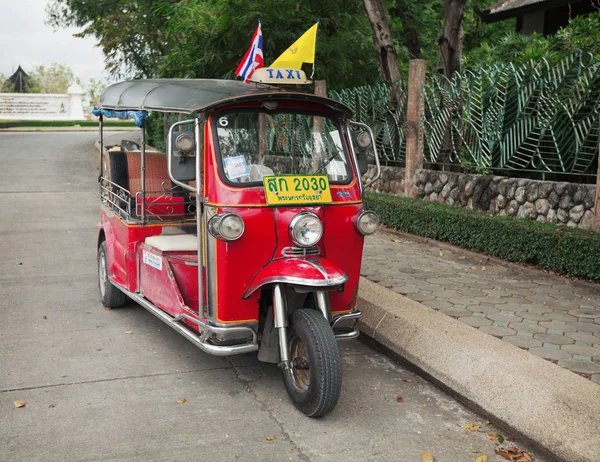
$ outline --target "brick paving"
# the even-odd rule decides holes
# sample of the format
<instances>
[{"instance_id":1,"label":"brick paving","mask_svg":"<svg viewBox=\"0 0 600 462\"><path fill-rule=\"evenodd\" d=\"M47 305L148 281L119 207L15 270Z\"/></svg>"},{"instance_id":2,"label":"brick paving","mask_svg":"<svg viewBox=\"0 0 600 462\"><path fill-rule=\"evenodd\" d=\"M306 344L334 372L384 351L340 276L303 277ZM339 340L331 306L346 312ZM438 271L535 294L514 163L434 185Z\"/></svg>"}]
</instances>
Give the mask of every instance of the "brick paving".
<instances>
[{"instance_id":1,"label":"brick paving","mask_svg":"<svg viewBox=\"0 0 600 462\"><path fill-rule=\"evenodd\" d=\"M479 330L555 363L600 384L600 285L585 284L538 270L507 263L503 264L487 257L442 244L405 235L397 235L383 231L366 239L361 274L370 280L454 318Z\"/></svg>"}]
</instances>

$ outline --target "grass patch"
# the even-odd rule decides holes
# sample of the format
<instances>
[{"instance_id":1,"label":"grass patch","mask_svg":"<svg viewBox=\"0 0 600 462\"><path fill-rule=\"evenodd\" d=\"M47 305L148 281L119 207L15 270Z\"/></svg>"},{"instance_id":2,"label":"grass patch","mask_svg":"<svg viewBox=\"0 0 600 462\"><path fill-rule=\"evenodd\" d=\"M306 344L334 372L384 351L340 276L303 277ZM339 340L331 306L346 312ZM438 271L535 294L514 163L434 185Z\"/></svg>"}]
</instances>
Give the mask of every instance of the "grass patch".
<instances>
[{"instance_id":1,"label":"grass patch","mask_svg":"<svg viewBox=\"0 0 600 462\"><path fill-rule=\"evenodd\" d=\"M550 224L452 207L447 205L367 192L365 196L365 206L379 214L383 224L393 228L442 241L467 249L484 253L510 261L530 264L565 275L595 280L600 280L600 233Z\"/></svg>"}]
</instances>

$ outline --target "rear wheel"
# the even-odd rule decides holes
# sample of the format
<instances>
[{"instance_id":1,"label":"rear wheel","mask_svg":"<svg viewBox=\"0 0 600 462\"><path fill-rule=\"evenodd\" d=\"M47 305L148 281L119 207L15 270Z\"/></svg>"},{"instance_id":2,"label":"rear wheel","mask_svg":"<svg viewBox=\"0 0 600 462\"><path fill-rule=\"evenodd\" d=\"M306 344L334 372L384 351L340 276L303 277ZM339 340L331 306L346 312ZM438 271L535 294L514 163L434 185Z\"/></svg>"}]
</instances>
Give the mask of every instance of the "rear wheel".
<instances>
[{"instance_id":1,"label":"rear wheel","mask_svg":"<svg viewBox=\"0 0 600 462\"><path fill-rule=\"evenodd\" d=\"M309 417L317 417L325 415L335 407L341 392L342 376L341 360L336 340L329 324L320 312L310 309L299 309L294 312L291 321L289 348L292 368L283 370L283 379L288 395L298 409Z\"/></svg>"},{"instance_id":2,"label":"rear wheel","mask_svg":"<svg viewBox=\"0 0 600 462\"><path fill-rule=\"evenodd\" d=\"M114 308L122 307L125 303L126 299L126 295L111 283L108 276L108 267L107 258L106 243L104 240L101 244L98 250L98 277L101 300L105 307Z\"/></svg>"}]
</instances>

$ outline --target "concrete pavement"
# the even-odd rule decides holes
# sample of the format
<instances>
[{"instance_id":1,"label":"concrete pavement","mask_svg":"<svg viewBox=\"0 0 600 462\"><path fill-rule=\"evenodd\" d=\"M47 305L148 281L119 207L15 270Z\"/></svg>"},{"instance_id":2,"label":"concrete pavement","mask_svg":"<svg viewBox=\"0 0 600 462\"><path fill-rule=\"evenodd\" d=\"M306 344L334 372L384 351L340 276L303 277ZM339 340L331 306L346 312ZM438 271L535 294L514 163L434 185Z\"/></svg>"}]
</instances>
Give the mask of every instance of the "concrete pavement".
<instances>
[{"instance_id":1,"label":"concrete pavement","mask_svg":"<svg viewBox=\"0 0 600 462\"><path fill-rule=\"evenodd\" d=\"M93 149L94 133L0 133L0 313L3 318L0 331L0 459L9 461L98 460L188 460L193 457L214 460L336 460L419 461L421 451L430 451L438 461L474 461L479 454L487 454L490 462L505 460L494 454L494 442L485 438L486 431L508 434L485 422L486 416L478 416L427 382L378 352L356 341L343 345L344 390L337 408L322 420L307 419L288 402L277 368L258 363L253 356L217 358L206 355L144 310L133 305L117 310L104 310L98 299L95 255L96 225L98 214L95 155ZM480 424L480 431L466 431L459 423ZM26 407L15 409L14 400L27 401Z\"/></svg>"}]
</instances>

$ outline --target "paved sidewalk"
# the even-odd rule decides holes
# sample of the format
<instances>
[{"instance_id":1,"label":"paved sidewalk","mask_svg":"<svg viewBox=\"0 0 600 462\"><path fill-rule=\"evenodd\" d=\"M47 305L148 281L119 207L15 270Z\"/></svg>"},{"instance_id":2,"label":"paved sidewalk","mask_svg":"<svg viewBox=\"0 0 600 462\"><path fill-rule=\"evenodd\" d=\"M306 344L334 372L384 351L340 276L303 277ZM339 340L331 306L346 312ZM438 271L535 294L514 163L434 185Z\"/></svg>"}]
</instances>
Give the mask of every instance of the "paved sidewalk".
<instances>
[{"instance_id":1,"label":"paved sidewalk","mask_svg":"<svg viewBox=\"0 0 600 462\"><path fill-rule=\"evenodd\" d=\"M507 263L503 264L484 256L435 242L402 234L381 232L366 240L361 275L411 299L426 305L473 327L557 364L600 384L600 285L585 284L541 271Z\"/></svg>"}]
</instances>

